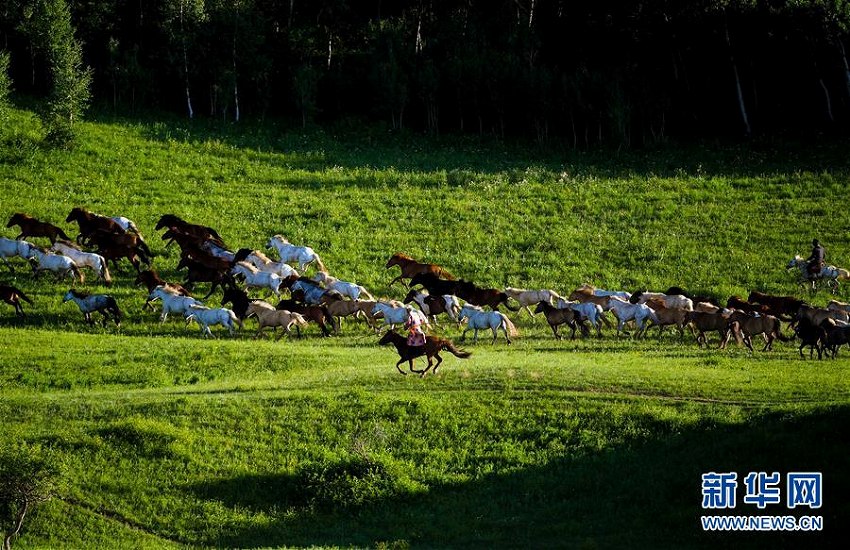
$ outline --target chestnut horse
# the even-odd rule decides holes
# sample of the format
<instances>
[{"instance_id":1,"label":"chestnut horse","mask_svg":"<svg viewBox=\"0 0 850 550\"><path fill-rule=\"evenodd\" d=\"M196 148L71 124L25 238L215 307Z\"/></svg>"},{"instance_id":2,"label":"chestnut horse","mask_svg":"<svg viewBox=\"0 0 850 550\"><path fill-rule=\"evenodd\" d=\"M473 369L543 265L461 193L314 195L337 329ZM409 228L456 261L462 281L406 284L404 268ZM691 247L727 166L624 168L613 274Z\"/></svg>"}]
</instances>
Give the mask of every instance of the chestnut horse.
<instances>
[{"instance_id":1,"label":"chestnut horse","mask_svg":"<svg viewBox=\"0 0 850 550\"><path fill-rule=\"evenodd\" d=\"M21 233L15 238L18 240L28 237L46 237L50 239L51 243L55 243L58 237L71 241L70 237L66 235L62 229L49 223L41 221L24 213L15 213L10 219L6 227L11 227L17 224L21 229Z\"/></svg>"},{"instance_id":2,"label":"chestnut horse","mask_svg":"<svg viewBox=\"0 0 850 550\"><path fill-rule=\"evenodd\" d=\"M385 267L388 269L393 266L398 265L401 270L401 274L390 282L388 286L390 286L397 281L401 281L404 279L410 279L418 274L425 273L429 273L434 275L439 278L449 280L455 280L455 277L442 267L436 264L422 263L405 254L399 252L392 255L389 259Z\"/></svg>"},{"instance_id":3,"label":"chestnut horse","mask_svg":"<svg viewBox=\"0 0 850 550\"><path fill-rule=\"evenodd\" d=\"M13 306L17 315L25 319L26 316L20 304L21 300L22 300L32 305L33 304L32 300L28 297L20 290L12 286L4 285L0 284L0 299L8 304Z\"/></svg>"},{"instance_id":4,"label":"chestnut horse","mask_svg":"<svg viewBox=\"0 0 850 550\"><path fill-rule=\"evenodd\" d=\"M410 371L424 376L432 366L435 375L443 359L439 354L440 351L448 351L457 357L463 359L470 357L472 353L457 348L451 340L428 335L425 344L421 346L408 346L407 337L389 330L379 341L379 345L393 344L400 358L395 366L401 374L408 374L399 367L404 362L408 360ZM413 368L413 359L425 355L429 365L423 370L418 370ZM437 363L433 364L432 358L437 358Z\"/></svg>"}]
</instances>

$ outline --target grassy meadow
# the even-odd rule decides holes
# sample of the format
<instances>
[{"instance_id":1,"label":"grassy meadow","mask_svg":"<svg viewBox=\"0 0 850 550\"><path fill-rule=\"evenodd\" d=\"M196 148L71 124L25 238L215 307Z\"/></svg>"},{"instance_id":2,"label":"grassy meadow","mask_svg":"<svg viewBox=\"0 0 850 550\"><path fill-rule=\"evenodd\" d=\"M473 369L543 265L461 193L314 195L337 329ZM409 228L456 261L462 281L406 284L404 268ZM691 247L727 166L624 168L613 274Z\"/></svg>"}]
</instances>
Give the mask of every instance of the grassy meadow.
<instances>
[{"instance_id":1,"label":"grassy meadow","mask_svg":"<svg viewBox=\"0 0 850 550\"><path fill-rule=\"evenodd\" d=\"M0 303L0 448L43 458L58 469L56 497L29 516L15 547L144 548L177 547L621 547L836 547L847 538L849 521L850 353L821 362L800 359L795 344L776 343L772 352L751 354L739 347L703 349L670 333L637 341L613 337L556 341L543 320L511 312L520 332L513 344L464 341L473 356L465 361L448 355L438 375L421 378L397 374L395 350L376 346L377 337L360 322L345 321L341 334L325 339L311 326L302 339L252 340L253 320L238 337L201 340L197 326L173 318L160 326L157 312L142 311L145 293L132 285L135 273L126 261L107 290L88 273L84 290L113 294L126 315L121 327L86 326L75 304L60 304L70 281L34 280L23 260L13 259L14 275L0 265L0 282L19 287L34 300L24 321ZM402 286L386 286L399 271L383 267L396 250L443 265L454 274L484 286L556 289L564 295L584 281L602 288L663 290L672 285L725 298L754 290L803 296L785 265L796 252L807 256L813 236L825 243L828 263L850 267L850 172L845 143L755 143L621 152L541 151L503 142L451 137L431 138L352 127L302 131L271 124L236 126L200 122L128 120L105 116L84 125L72 151L44 149L36 116L18 109L0 135L0 236L18 235L4 223L13 212L25 212L77 233L64 219L74 205L135 220L156 255L154 265L167 280L182 281L176 249L166 249L153 227L164 212L216 228L231 248L262 248L273 233L314 248L334 276L363 284L378 296L402 298ZM734 514L824 515L822 533L703 533L700 475L709 472L824 472L824 506L818 511L738 504ZM443 322L436 332L458 340L462 331ZM805 297L820 306L832 297L822 291ZM850 283L836 297L850 302Z\"/></svg>"}]
</instances>

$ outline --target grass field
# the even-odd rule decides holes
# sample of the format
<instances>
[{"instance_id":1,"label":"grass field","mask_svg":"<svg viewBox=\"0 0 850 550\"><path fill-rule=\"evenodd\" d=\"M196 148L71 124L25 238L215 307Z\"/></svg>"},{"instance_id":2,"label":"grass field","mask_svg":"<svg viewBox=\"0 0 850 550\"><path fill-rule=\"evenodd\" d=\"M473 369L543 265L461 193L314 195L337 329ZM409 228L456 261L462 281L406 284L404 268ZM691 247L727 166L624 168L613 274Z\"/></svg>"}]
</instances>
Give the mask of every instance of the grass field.
<instances>
[{"instance_id":1,"label":"grass field","mask_svg":"<svg viewBox=\"0 0 850 550\"><path fill-rule=\"evenodd\" d=\"M59 470L57 497L29 516L16 546L101 548L196 546L257 547L705 547L723 544L752 547L837 547L848 535L850 388L847 357L820 362L799 359L795 345L779 343L768 353L698 348L689 338L599 339L555 341L543 320L511 313L521 332L514 345L465 342L474 355L464 362L449 355L438 375L421 379L397 374L394 354L360 323L345 323L342 334L324 340L310 327L302 339L251 341L253 322L235 339L201 340L197 327L175 320L159 325L125 263L110 290L126 314L121 329L85 326L75 305L59 303L69 283L33 279L22 261L14 259L16 274L0 269L0 282L13 283L35 300L23 322L4 304L0 310L0 441L4 451L43 457ZM537 151L507 144L455 138L430 139L351 128L298 132L269 125L241 127L110 119L84 124L78 145L69 152L41 148L37 118L18 109L0 141L0 216L25 211L77 234L63 219L74 205L135 220L157 255L154 264L167 279L178 280L176 250L165 250L153 226L167 212L217 228L231 247L261 248L275 232L316 249L333 275L363 284L377 295L401 298L402 287L387 288L386 258L397 250L441 264L457 275L484 285L558 289L564 294L585 281L606 288L663 290L673 284L724 298L754 289L787 295L800 292L784 265L816 236L826 245L829 263L850 266L847 143L716 145L629 153ZM817 533L702 533L700 475L709 472L824 472L824 506L818 511L738 504L734 514L823 515L824 531ZM461 330L443 325L437 332L458 339ZM820 305L830 299L823 291L809 299ZM16 228L1 228L0 235L14 238ZM85 290L106 291L95 282L86 282ZM850 284L837 297L850 301Z\"/></svg>"}]
</instances>

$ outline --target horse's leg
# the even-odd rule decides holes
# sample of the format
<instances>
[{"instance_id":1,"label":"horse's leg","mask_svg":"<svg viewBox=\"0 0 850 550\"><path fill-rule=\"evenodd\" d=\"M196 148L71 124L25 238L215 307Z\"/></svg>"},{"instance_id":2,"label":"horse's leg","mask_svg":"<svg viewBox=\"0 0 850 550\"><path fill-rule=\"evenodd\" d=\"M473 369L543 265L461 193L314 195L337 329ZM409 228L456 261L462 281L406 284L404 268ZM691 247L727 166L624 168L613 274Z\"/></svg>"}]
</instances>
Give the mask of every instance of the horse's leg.
<instances>
[{"instance_id":1,"label":"horse's leg","mask_svg":"<svg viewBox=\"0 0 850 550\"><path fill-rule=\"evenodd\" d=\"M416 369L414 369L414 358L410 358L408 361L409 363L409 367L410 371L418 374L422 374L424 371Z\"/></svg>"},{"instance_id":2,"label":"horse's leg","mask_svg":"<svg viewBox=\"0 0 850 550\"><path fill-rule=\"evenodd\" d=\"M550 327L552 330L555 338L559 340L561 339L560 335L558 334L557 325L555 324L551 324L550 322Z\"/></svg>"},{"instance_id":3,"label":"horse's leg","mask_svg":"<svg viewBox=\"0 0 850 550\"><path fill-rule=\"evenodd\" d=\"M406 360L403 358L401 358L395 365L397 369L401 374L406 375L408 374L400 368L400 364L401 364Z\"/></svg>"},{"instance_id":4,"label":"horse's leg","mask_svg":"<svg viewBox=\"0 0 850 550\"><path fill-rule=\"evenodd\" d=\"M534 318L534 314L530 308L529 305L525 305L524 308L529 314L532 318Z\"/></svg>"},{"instance_id":5,"label":"horse's leg","mask_svg":"<svg viewBox=\"0 0 850 550\"><path fill-rule=\"evenodd\" d=\"M11 264L6 258L5 256L0 256L0 259L2 259L6 266L10 271L10 273L14 273L14 269Z\"/></svg>"}]
</instances>

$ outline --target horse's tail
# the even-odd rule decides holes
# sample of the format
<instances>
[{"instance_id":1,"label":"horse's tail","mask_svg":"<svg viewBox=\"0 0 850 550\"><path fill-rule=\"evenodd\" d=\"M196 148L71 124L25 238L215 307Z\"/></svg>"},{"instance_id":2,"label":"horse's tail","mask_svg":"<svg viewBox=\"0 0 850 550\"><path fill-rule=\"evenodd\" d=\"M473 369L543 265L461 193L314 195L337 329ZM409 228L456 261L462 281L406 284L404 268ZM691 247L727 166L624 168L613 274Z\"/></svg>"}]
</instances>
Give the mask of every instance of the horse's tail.
<instances>
[{"instance_id":1,"label":"horse's tail","mask_svg":"<svg viewBox=\"0 0 850 550\"><path fill-rule=\"evenodd\" d=\"M307 326L308 322L306 318L301 314L297 313L292 313L292 316L296 323L297 324L303 327Z\"/></svg>"},{"instance_id":2,"label":"horse's tail","mask_svg":"<svg viewBox=\"0 0 850 550\"><path fill-rule=\"evenodd\" d=\"M100 255L99 260L101 264L100 275L103 279L106 286L110 286L112 283L112 279L110 274L108 270L108 265L106 259Z\"/></svg>"},{"instance_id":3,"label":"horse's tail","mask_svg":"<svg viewBox=\"0 0 850 550\"><path fill-rule=\"evenodd\" d=\"M847 269L841 268L837 268L838 275L837 278L839 280L846 280L850 279L850 273Z\"/></svg>"},{"instance_id":4,"label":"horse's tail","mask_svg":"<svg viewBox=\"0 0 850 550\"><path fill-rule=\"evenodd\" d=\"M506 315L502 314L502 318L505 325L508 331L509 336L516 336L519 334L517 328L512 322Z\"/></svg>"},{"instance_id":5,"label":"horse's tail","mask_svg":"<svg viewBox=\"0 0 850 550\"><path fill-rule=\"evenodd\" d=\"M60 237L65 240L70 241L72 240L62 229L57 227L57 232Z\"/></svg>"},{"instance_id":6,"label":"horse's tail","mask_svg":"<svg viewBox=\"0 0 850 550\"><path fill-rule=\"evenodd\" d=\"M107 296L107 310L115 317L116 324L120 323L123 314L120 310L115 299L111 296Z\"/></svg>"},{"instance_id":7,"label":"horse's tail","mask_svg":"<svg viewBox=\"0 0 850 550\"><path fill-rule=\"evenodd\" d=\"M508 296L506 293L502 292L500 296L500 301L504 303L506 308L510 310L515 312L519 311L522 307L517 307L515 308L510 306L508 302Z\"/></svg>"},{"instance_id":8,"label":"horse's tail","mask_svg":"<svg viewBox=\"0 0 850 550\"><path fill-rule=\"evenodd\" d=\"M794 340L794 338L790 338L782 334L781 329L781 322L777 318L775 325L775 332L776 336L780 341L785 342L790 342Z\"/></svg>"},{"instance_id":9,"label":"horse's tail","mask_svg":"<svg viewBox=\"0 0 850 550\"><path fill-rule=\"evenodd\" d=\"M361 294L362 294L367 297L367 299L371 301L375 301L375 299L364 287L360 286L359 289L360 287Z\"/></svg>"},{"instance_id":10,"label":"horse's tail","mask_svg":"<svg viewBox=\"0 0 850 550\"><path fill-rule=\"evenodd\" d=\"M440 266L439 269L438 276L444 279L453 281L457 278Z\"/></svg>"},{"instance_id":11,"label":"horse's tail","mask_svg":"<svg viewBox=\"0 0 850 550\"><path fill-rule=\"evenodd\" d=\"M15 289L18 296L26 302L32 305L34 305L33 301L21 291L19 289Z\"/></svg>"},{"instance_id":12,"label":"horse's tail","mask_svg":"<svg viewBox=\"0 0 850 550\"><path fill-rule=\"evenodd\" d=\"M231 322L235 322L238 326L241 331L243 328L243 320L239 319L235 312L231 310L227 310Z\"/></svg>"},{"instance_id":13,"label":"horse's tail","mask_svg":"<svg viewBox=\"0 0 850 550\"><path fill-rule=\"evenodd\" d=\"M325 266L319 257L319 256L314 254L314 260L317 266L318 270L324 273L327 273L327 270Z\"/></svg>"},{"instance_id":14,"label":"horse's tail","mask_svg":"<svg viewBox=\"0 0 850 550\"><path fill-rule=\"evenodd\" d=\"M136 248L138 252L142 252L142 254L139 254L141 260L146 264L150 265L150 259L154 257L154 255L144 240L140 237L138 237L138 244Z\"/></svg>"},{"instance_id":15,"label":"horse's tail","mask_svg":"<svg viewBox=\"0 0 850 550\"><path fill-rule=\"evenodd\" d=\"M83 273L76 264L72 264L70 270L71 268L72 274L76 277L78 277L81 284L84 283L84 275Z\"/></svg>"},{"instance_id":16,"label":"horse's tail","mask_svg":"<svg viewBox=\"0 0 850 550\"><path fill-rule=\"evenodd\" d=\"M441 347L442 350L448 351L457 357L463 359L467 358L471 356L471 352L466 351L462 349L455 347L454 343L450 340L446 340Z\"/></svg>"}]
</instances>

